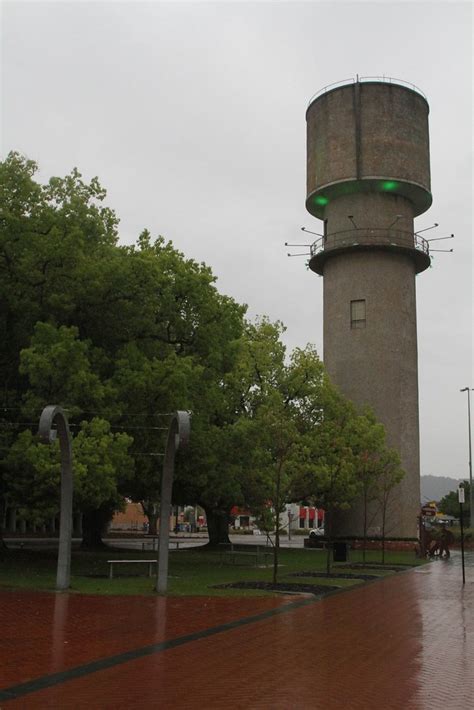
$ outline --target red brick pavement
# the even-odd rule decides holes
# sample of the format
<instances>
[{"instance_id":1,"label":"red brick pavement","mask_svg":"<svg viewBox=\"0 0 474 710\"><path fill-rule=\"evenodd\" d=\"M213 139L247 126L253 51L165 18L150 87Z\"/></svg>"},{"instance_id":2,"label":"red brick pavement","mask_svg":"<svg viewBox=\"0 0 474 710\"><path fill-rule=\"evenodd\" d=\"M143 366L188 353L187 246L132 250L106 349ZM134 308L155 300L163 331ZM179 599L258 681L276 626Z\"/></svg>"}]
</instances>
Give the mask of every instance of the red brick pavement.
<instances>
[{"instance_id":1,"label":"red brick pavement","mask_svg":"<svg viewBox=\"0 0 474 710\"><path fill-rule=\"evenodd\" d=\"M458 554L450 562L436 561L423 569L401 574L270 617L110 667L10 700L0 702L0 708L128 709L133 708L280 708L421 710L445 706L453 710L467 710L473 707L474 619L474 567L469 567L466 584L462 589ZM166 639L171 639L286 605L290 599L104 597L17 593L9 592L0 594L2 639L0 655L0 689Z\"/></svg>"}]
</instances>

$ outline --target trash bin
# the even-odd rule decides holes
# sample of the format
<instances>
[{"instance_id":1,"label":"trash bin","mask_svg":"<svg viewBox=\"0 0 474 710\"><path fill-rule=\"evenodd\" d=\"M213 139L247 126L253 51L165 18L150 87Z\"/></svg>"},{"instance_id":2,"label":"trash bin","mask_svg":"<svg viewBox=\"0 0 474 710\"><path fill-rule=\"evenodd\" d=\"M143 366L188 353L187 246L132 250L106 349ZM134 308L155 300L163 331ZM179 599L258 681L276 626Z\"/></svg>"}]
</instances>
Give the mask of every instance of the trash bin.
<instances>
[{"instance_id":1,"label":"trash bin","mask_svg":"<svg viewBox=\"0 0 474 710\"><path fill-rule=\"evenodd\" d=\"M333 560L339 562L343 562L347 561L348 557L348 547L349 547L347 542L333 542Z\"/></svg>"}]
</instances>

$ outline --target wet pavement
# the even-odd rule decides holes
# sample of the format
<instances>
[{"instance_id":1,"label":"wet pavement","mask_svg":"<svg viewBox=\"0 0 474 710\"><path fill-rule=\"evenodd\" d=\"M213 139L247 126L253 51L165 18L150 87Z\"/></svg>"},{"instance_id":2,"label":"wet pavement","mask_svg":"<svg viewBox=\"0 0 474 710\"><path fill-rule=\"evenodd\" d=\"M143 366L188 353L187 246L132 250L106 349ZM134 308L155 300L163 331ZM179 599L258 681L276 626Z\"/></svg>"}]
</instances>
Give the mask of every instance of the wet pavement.
<instances>
[{"instance_id":1,"label":"wet pavement","mask_svg":"<svg viewBox=\"0 0 474 710\"><path fill-rule=\"evenodd\" d=\"M210 708L262 708L423 710L443 706L456 710L470 709L474 704L474 550L466 554L466 585L462 585L459 551L449 561L437 560L420 569L405 572L319 600L306 597L202 598L116 597L0 591L0 708L66 708L79 709L179 708L200 705Z\"/></svg>"}]
</instances>

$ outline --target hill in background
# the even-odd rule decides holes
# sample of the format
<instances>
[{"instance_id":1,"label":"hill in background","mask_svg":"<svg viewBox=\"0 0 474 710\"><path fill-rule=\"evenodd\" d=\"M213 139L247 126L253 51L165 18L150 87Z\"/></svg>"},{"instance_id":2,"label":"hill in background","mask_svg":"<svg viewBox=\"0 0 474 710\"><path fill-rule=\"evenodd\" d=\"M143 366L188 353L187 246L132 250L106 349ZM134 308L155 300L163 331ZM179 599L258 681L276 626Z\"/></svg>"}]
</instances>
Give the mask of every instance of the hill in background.
<instances>
[{"instance_id":1,"label":"hill in background","mask_svg":"<svg viewBox=\"0 0 474 710\"><path fill-rule=\"evenodd\" d=\"M421 501L423 505L427 500L439 502L448 493L457 489L459 484L463 479L455 479L447 477L443 477L430 475L421 476Z\"/></svg>"}]
</instances>

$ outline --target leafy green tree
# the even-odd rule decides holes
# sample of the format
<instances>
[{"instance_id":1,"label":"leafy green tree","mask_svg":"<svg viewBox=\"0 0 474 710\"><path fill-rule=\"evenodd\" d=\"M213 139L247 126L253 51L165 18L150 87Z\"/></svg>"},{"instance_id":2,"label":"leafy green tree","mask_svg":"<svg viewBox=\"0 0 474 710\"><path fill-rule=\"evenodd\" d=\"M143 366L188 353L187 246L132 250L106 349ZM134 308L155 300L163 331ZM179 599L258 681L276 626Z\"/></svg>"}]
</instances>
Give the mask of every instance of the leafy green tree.
<instances>
[{"instance_id":1,"label":"leafy green tree","mask_svg":"<svg viewBox=\"0 0 474 710\"><path fill-rule=\"evenodd\" d=\"M102 383L97 373L93 371L94 350L89 342L80 341L77 327L56 326L46 323L37 323L29 347L20 352L20 373L28 377L29 389L25 392L23 409L32 417L48 403L60 404L68 413L71 423L87 410L104 409L113 392L111 387ZM83 535L83 545L101 543L101 533L114 511L122 506L123 498L118 492L122 476L119 455L112 456L108 445L113 441L113 449L123 454L131 473L134 466L125 454L133 439L124 434L108 437L106 429L111 427L105 420L92 419L90 423L83 422L80 431L73 444L75 452L80 448L81 456L76 460L75 471L76 503L84 514ZM84 464L87 442L96 457ZM50 505L50 500L57 502L57 495L43 502L46 508ZM81 489L88 489L88 495L81 498ZM119 447L120 442L127 442L127 448ZM112 487L115 495L106 494ZM93 510L97 502L97 515ZM59 485L57 474L54 481Z\"/></svg>"},{"instance_id":2,"label":"leafy green tree","mask_svg":"<svg viewBox=\"0 0 474 710\"><path fill-rule=\"evenodd\" d=\"M149 519L149 533L155 535L159 509L160 483L166 432L169 418L163 414L177 410L189 408L192 385L201 368L195 365L191 357L179 357L172 351L164 358L151 358L146 356L135 343L130 343L121 350L117 358L113 386L119 394L119 400L122 413L112 420L117 426L121 426L133 435L133 444L130 452L135 462L133 477L127 480L122 490L125 496L141 503L145 514Z\"/></svg>"},{"instance_id":3,"label":"leafy green tree","mask_svg":"<svg viewBox=\"0 0 474 710\"><path fill-rule=\"evenodd\" d=\"M114 512L123 508L124 500L122 492L127 483L133 476L134 459L127 453L133 440L127 433L112 433L109 422L95 416L90 422L81 422L81 429L73 441L75 501L75 505L84 515L84 529L83 546L88 547L102 545L102 535Z\"/></svg>"},{"instance_id":4,"label":"leafy green tree","mask_svg":"<svg viewBox=\"0 0 474 710\"><path fill-rule=\"evenodd\" d=\"M258 325L246 324L244 333L235 327L226 360L219 363L219 367L207 372L207 379L200 379L196 391L193 405L192 438L176 479L176 493L181 502L196 502L206 511L210 546L228 542L228 529L231 508L235 505L253 506L268 498L269 488L263 471L255 466L254 457L260 445L258 428L252 418L256 402L260 395L265 378L272 377L268 365L272 358L283 362L284 349L279 339L279 331L267 322Z\"/></svg>"},{"instance_id":5,"label":"leafy green tree","mask_svg":"<svg viewBox=\"0 0 474 710\"><path fill-rule=\"evenodd\" d=\"M357 486L354 476L355 456L347 440L355 414L332 389L324 373L324 369L314 348L296 349L286 361L285 349L281 340L282 326L263 319L254 323L247 323L245 332L237 345L237 355L233 367L212 394L213 410L194 408L192 441L177 483L183 501L195 501L206 510L211 545L228 541L229 512L233 505L246 506L268 523L271 515L276 533L274 572L276 580L279 540L279 515L287 501L307 496L307 491L300 496L301 480L311 481L310 490L314 494L316 477L332 478L318 489L319 494L324 490L324 501L329 500L331 491L331 506L348 505ZM336 399L347 420L343 434L340 425L332 421L335 414L326 403ZM322 428L325 433L325 447L319 435ZM334 449L334 441L338 438L344 442ZM331 423L335 429L330 439L329 427ZM332 469L327 465L331 456Z\"/></svg>"},{"instance_id":6,"label":"leafy green tree","mask_svg":"<svg viewBox=\"0 0 474 710\"><path fill-rule=\"evenodd\" d=\"M78 329L73 326L69 328L65 326L56 327L48 323L37 322L29 347L21 351L19 372L28 378L29 388L24 395L24 407L25 413L41 411L45 403L59 403L68 410L70 416L74 416L88 409L96 410L104 407L105 399L112 394L110 387L104 386L99 377L93 370L91 362L94 356L93 349L89 341L81 341L78 336Z\"/></svg>"},{"instance_id":7,"label":"leafy green tree","mask_svg":"<svg viewBox=\"0 0 474 710\"><path fill-rule=\"evenodd\" d=\"M363 552L363 561L366 561L366 545L368 528L378 514L382 515L382 536L385 541L386 516L390 495L395 485L400 481L403 474L400 468L400 460L395 451L387 449L385 442L385 429L383 425L378 423L372 411L368 408L363 414L354 418L350 433L352 450L356 457L355 464L355 472L360 487L359 500L362 504ZM379 506L374 505L378 500Z\"/></svg>"},{"instance_id":8,"label":"leafy green tree","mask_svg":"<svg viewBox=\"0 0 474 710\"><path fill-rule=\"evenodd\" d=\"M280 540L280 515L285 509L285 504L294 498L295 482L314 469L315 463L312 457L313 438L323 418L322 401L326 381L323 367L314 348L308 346L304 349L295 349L287 360L277 337L281 331L281 326L263 321L257 326L257 346L251 346L249 350L253 357L254 369L257 376L249 391L249 408L252 412L252 419L260 434L260 441L255 453L256 466L261 472L266 485L262 486L259 511L260 517L265 518L262 509L270 503L274 518L275 539L274 552L273 581L277 581ZM266 337L269 348L264 350L262 335Z\"/></svg>"},{"instance_id":9,"label":"leafy green tree","mask_svg":"<svg viewBox=\"0 0 474 710\"><path fill-rule=\"evenodd\" d=\"M2 395L5 416L2 431L4 448L7 452L16 440L19 419L35 420L45 404L56 403L67 407L73 425L96 414L109 420L115 429L132 432L136 475L120 481L120 493L156 506L161 466L152 454L163 451L163 432L168 420L156 414L194 406L194 402L205 402L209 413L216 409L213 399L234 358L234 343L242 333L244 308L218 292L210 268L186 258L161 237L153 241L147 230L141 234L136 245L121 248L117 243L117 217L103 204L106 193L95 178L86 184L77 170L64 178L52 178L45 186L35 182L36 164L13 152L0 165L0 282L1 308L0 369L4 385ZM2 461L0 487L4 503L9 495L5 483L6 467Z\"/></svg>"},{"instance_id":10,"label":"leafy green tree","mask_svg":"<svg viewBox=\"0 0 474 710\"><path fill-rule=\"evenodd\" d=\"M84 296L94 284L89 267L97 260L106 261L117 240L117 219L112 211L101 204L105 197L105 192L95 178L86 185L76 169L66 178L52 178L47 185L40 185L33 179L38 165L16 153L10 153L6 160L0 163L0 300L1 304L0 333L0 369L3 375L3 401L5 406L16 406L23 390L23 383L19 369L19 358L21 350L27 347L35 324L39 321L46 321L60 325L77 325Z\"/></svg>"},{"instance_id":11,"label":"leafy green tree","mask_svg":"<svg viewBox=\"0 0 474 710\"><path fill-rule=\"evenodd\" d=\"M266 483L264 490L268 490L268 502L261 501L260 506L257 510L262 518L266 519L261 507L266 505L268 510L273 513L273 527L275 531L275 538L273 564L273 583L277 582L280 541L280 516L284 512L286 503L290 497L292 479L297 475L301 466L308 465L307 454L308 450L306 444L304 433L299 428L281 397L281 393L275 393L271 400L260 408L255 417L255 424L258 428L260 433L259 447L256 451L255 464L260 470Z\"/></svg>"},{"instance_id":12,"label":"leafy green tree","mask_svg":"<svg viewBox=\"0 0 474 710\"><path fill-rule=\"evenodd\" d=\"M0 370L2 377L2 444L6 453L0 465L0 489L3 509L11 498L11 479L6 462L9 449L16 443L18 433L32 425L23 421L38 417L43 406L52 401L42 401L42 394L69 389L67 403L79 409L85 405L86 392L95 390L94 404L104 396L94 371L99 362L85 364L91 349L80 326L85 294L93 289L92 266L98 261L107 262L116 248L117 220L113 212L102 204L106 194L95 178L87 185L76 169L66 178L52 178L46 186L35 182L36 163L12 152L0 165ZM45 363L41 361L48 348L54 352L57 366L65 367L68 377L67 387L61 385L61 372L49 369L44 380ZM83 362L79 372L87 378L82 385L67 366L72 358ZM100 310L96 302L85 320L100 320ZM20 353L31 348L23 363L20 368ZM92 348L94 361L100 354L96 348ZM79 407L73 395L74 388L79 398ZM33 381L35 391L31 391L30 374ZM14 495L20 494L16 485ZM28 412L29 416L23 417L22 412ZM80 330L67 330L73 326Z\"/></svg>"},{"instance_id":13,"label":"leafy green tree","mask_svg":"<svg viewBox=\"0 0 474 710\"><path fill-rule=\"evenodd\" d=\"M85 539L99 541L103 524L125 495L142 503L152 519L159 500L161 461L169 413L179 408L193 411L192 443L179 463L174 502L201 504L207 514L211 543L227 539L228 514L233 505L261 506L271 500L280 508L288 495L294 495L296 477L304 474L314 482L336 464L337 451L343 459L338 477L353 470L354 453L347 428L342 427L339 408L333 406L323 368L313 349L296 350L287 360L282 338L283 327L263 319L254 324L244 323L245 307L218 292L213 274L206 265L184 257L171 243L144 230L133 246L118 245L118 218L104 203L106 194L95 177L87 184L76 169L64 178L52 177L45 186L35 181L36 164L13 152L0 165L0 369L3 385L2 445L7 453L0 465L0 492L4 502L27 505L31 481L39 476L38 497L32 505L39 510L39 498L50 496L56 463L45 461L27 431L46 404L59 404L68 409L73 429L81 428L74 444L78 451L78 499L87 512ZM23 450L26 475L13 482L12 472L21 466ZM97 459L86 443L95 440ZM342 505L341 495L333 505Z\"/></svg>"},{"instance_id":14,"label":"leafy green tree","mask_svg":"<svg viewBox=\"0 0 474 710\"><path fill-rule=\"evenodd\" d=\"M145 280L149 278L149 291L145 301L149 310L149 318L141 320L140 328L134 335L134 339L118 352L116 372L113 379L120 400L128 405L123 407L124 418L140 411L149 415L143 423L156 426L156 412L171 412L177 409L190 409L193 413L193 431L190 449L186 449L185 460L194 452L193 460L201 472L199 479L211 482L215 475L208 453L214 441L222 439L221 425L228 421L223 386L223 382L235 359L237 342L242 333L245 308L229 298L218 293L214 285L215 279L209 268L192 260L187 260L161 238L153 242L145 231L129 255L132 263ZM152 532L159 500L160 476L154 460L144 455L146 451L164 451L164 434L158 437L156 431L144 430L135 434L136 478L127 495L141 502L150 518ZM211 529L214 517L218 525L222 517L214 483L208 501L205 490L201 496L196 489L196 470L188 467L190 480L187 485L175 485L176 503L204 502ZM161 417L160 424L166 429L168 419ZM215 478L223 479L221 473Z\"/></svg>"},{"instance_id":15,"label":"leafy green tree","mask_svg":"<svg viewBox=\"0 0 474 710\"><path fill-rule=\"evenodd\" d=\"M458 498L458 487L456 489L450 492L439 501L439 510L445 514L454 516L455 518L459 518L460 512L460 508ZM463 505L463 524L468 525L470 518L470 508L469 504L470 488L470 484L468 480L464 480L465 502Z\"/></svg>"},{"instance_id":16,"label":"leafy green tree","mask_svg":"<svg viewBox=\"0 0 474 710\"><path fill-rule=\"evenodd\" d=\"M7 502L13 507L17 508L20 519L28 519L32 524L40 526L55 517L59 511L60 483L59 441L47 446L41 445L35 435L29 429L20 433L11 447L6 458L6 470L4 476L4 480L8 493Z\"/></svg>"},{"instance_id":17,"label":"leafy green tree","mask_svg":"<svg viewBox=\"0 0 474 710\"><path fill-rule=\"evenodd\" d=\"M323 416L319 426L315 429L311 453L312 465L303 472L295 486L301 499L312 499L325 510L325 533L328 541L327 550L327 573L330 574L330 553L334 532L334 518L337 511L349 509L353 501L360 492L361 484L357 477L357 458L352 447L355 443L353 432L356 414L352 404L344 399L326 379L321 405Z\"/></svg>"},{"instance_id":18,"label":"leafy green tree","mask_svg":"<svg viewBox=\"0 0 474 710\"><path fill-rule=\"evenodd\" d=\"M79 433L73 438L74 509L83 513L86 518L93 517L96 521L94 525L86 525L84 544L88 546L101 544L101 538L97 534L97 529L102 530L114 512L123 506L123 496L119 493L120 483L133 475L133 460L127 453L132 440L126 433L111 433L108 422L95 417L91 422L82 422ZM59 442L46 446L41 444L31 431L25 430L18 437L10 449L7 459L7 472L5 476L9 494L9 502L19 510L19 517L38 525L43 524L59 512L60 475ZM93 539L87 539L87 535L92 535Z\"/></svg>"},{"instance_id":19,"label":"leafy green tree","mask_svg":"<svg viewBox=\"0 0 474 710\"><path fill-rule=\"evenodd\" d=\"M387 517L393 500L393 493L395 488L406 474L402 468L399 454L393 449L385 449L381 454L377 462L378 471L375 481L375 498L378 502L381 519L382 545L382 563L385 563L385 549Z\"/></svg>"},{"instance_id":20,"label":"leafy green tree","mask_svg":"<svg viewBox=\"0 0 474 710\"><path fill-rule=\"evenodd\" d=\"M248 471L244 464L248 443L242 439L242 428L235 424L223 424L219 426L213 421L211 416L201 410L192 415L192 434L189 445L183 455L178 458L175 487L175 500L180 503L191 502L196 503L205 510L210 544L212 546L228 542L228 527L230 520L230 510L235 505L245 504L244 487Z\"/></svg>"}]
</instances>

